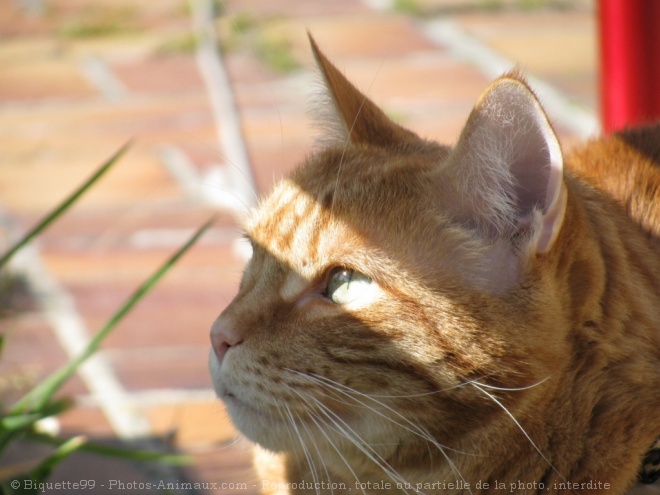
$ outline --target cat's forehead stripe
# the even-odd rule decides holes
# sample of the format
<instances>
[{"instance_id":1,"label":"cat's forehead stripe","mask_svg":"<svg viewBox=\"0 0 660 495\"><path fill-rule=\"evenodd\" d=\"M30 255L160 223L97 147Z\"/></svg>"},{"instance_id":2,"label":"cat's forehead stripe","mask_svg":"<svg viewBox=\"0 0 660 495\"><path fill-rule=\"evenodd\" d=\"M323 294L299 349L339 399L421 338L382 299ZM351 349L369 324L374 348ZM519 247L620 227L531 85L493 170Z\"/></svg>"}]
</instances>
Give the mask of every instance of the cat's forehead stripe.
<instances>
[{"instance_id":1,"label":"cat's forehead stripe","mask_svg":"<svg viewBox=\"0 0 660 495\"><path fill-rule=\"evenodd\" d=\"M274 231L272 240L280 251L288 251L300 258L310 258L313 251L310 246L317 243L315 239L318 235L319 226L318 209L315 204L313 204L298 195L292 199L290 204L281 206L277 216L277 221L271 225Z\"/></svg>"},{"instance_id":2,"label":"cat's forehead stripe","mask_svg":"<svg viewBox=\"0 0 660 495\"><path fill-rule=\"evenodd\" d=\"M295 271L304 278L311 278L316 275L319 247L327 222L322 216L323 207L309 195L288 181L284 181L253 215L247 226L248 232L252 238L271 254Z\"/></svg>"}]
</instances>

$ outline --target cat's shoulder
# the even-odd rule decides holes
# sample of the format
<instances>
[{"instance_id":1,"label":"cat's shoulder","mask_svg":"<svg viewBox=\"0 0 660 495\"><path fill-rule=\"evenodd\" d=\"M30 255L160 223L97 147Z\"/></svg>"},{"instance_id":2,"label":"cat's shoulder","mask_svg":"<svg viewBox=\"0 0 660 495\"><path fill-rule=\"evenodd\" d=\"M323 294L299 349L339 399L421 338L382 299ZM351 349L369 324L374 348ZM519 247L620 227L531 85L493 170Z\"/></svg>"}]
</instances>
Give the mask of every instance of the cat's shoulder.
<instances>
[{"instance_id":1,"label":"cat's shoulder","mask_svg":"<svg viewBox=\"0 0 660 495\"><path fill-rule=\"evenodd\" d=\"M656 123L640 127L626 129L615 134L614 136L623 141L629 146L641 153L653 162L657 167L660 166L660 120Z\"/></svg>"},{"instance_id":2,"label":"cat's shoulder","mask_svg":"<svg viewBox=\"0 0 660 495\"><path fill-rule=\"evenodd\" d=\"M660 239L660 122L646 126L626 129L605 137L592 140L570 152L566 158L567 168L580 178L611 196L624 207L630 217L655 239Z\"/></svg>"}]
</instances>

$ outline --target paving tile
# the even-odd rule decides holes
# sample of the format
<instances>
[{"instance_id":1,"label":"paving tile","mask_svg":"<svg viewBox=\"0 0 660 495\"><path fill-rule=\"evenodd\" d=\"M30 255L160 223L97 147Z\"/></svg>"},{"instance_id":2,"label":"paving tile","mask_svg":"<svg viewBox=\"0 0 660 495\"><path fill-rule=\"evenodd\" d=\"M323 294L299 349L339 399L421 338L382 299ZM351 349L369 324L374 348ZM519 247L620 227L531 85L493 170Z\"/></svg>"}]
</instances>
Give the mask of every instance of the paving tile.
<instances>
[{"instance_id":1,"label":"paving tile","mask_svg":"<svg viewBox=\"0 0 660 495\"><path fill-rule=\"evenodd\" d=\"M433 45L420 33L411 19L401 15L382 15L369 13L365 15L314 17L302 19L283 20L279 25L275 24L269 28L285 39L289 40L297 57L307 65L311 65L313 57L310 51L307 30L313 35L320 48L333 60L356 58L371 58L384 59L410 55L415 52L433 49Z\"/></svg>"},{"instance_id":2,"label":"paving tile","mask_svg":"<svg viewBox=\"0 0 660 495\"><path fill-rule=\"evenodd\" d=\"M43 35L38 36L11 37L5 38L0 46L0 63L2 63L5 69L15 66L23 67L46 61L58 62L67 65L71 60L63 51L62 46L55 40L51 37ZM50 86L42 83L43 90L49 90ZM7 4L3 2L3 8L7 8ZM19 81L21 84L25 81Z\"/></svg>"},{"instance_id":3,"label":"paving tile","mask_svg":"<svg viewBox=\"0 0 660 495\"><path fill-rule=\"evenodd\" d=\"M71 210L47 231L39 241L44 257L51 271L67 283L84 284L100 277L109 282L121 282L134 283L141 280L185 243L196 230L218 213L214 208L203 208L177 201L169 203L155 202L132 208L128 205L125 209L107 208L103 210L77 209ZM167 279L178 277L177 273L205 262L214 263L223 270L237 264L233 244L241 235L241 231L232 217L226 214L215 217L215 222L179 262L177 266L167 274Z\"/></svg>"},{"instance_id":4,"label":"paving tile","mask_svg":"<svg viewBox=\"0 0 660 495\"><path fill-rule=\"evenodd\" d=\"M27 163L14 162L10 156L5 155L0 161L0 166L6 165L0 180L0 195L8 209L21 212L28 212L38 215L47 213L84 182L108 158L118 149L123 141L117 141L118 145L104 146L106 153L91 149L68 150L43 148L37 159ZM121 161L76 204L77 209L97 209L102 207L126 205L138 199L156 201L164 197L175 198L181 196L181 191L157 160L154 155L136 147L124 156ZM56 174L59 180L53 181L51 174Z\"/></svg>"},{"instance_id":5,"label":"paving tile","mask_svg":"<svg viewBox=\"0 0 660 495\"><path fill-rule=\"evenodd\" d=\"M204 91L203 81L197 70L196 63L192 55L171 55L167 56L151 57L124 64L117 63L110 66L113 72L126 87L128 91L140 93L149 93L156 94L164 92L193 91Z\"/></svg>"},{"instance_id":6,"label":"paving tile","mask_svg":"<svg viewBox=\"0 0 660 495\"><path fill-rule=\"evenodd\" d=\"M444 54L438 52L412 58L388 60L376 63L368 61L346 65L346 72L355 84L369 92L369 96L376 101L384 101L383 105L397 113L420 112L425 103L432 105L444 104L449 108L456 102L469 103L473 105L476 99L489 81L475 69L452 61Z\"/></svg>"},{"instance_id":7,"label":"paving tile","mask_svg":"<svg viewBox=\"0 0 660 495\"><path fill-rule=\"evenodd\" d=\"M184 389L199 390L208 390L212 386L207 364L210 350L210 344L193 346L186 346L174 343L171 347L159 347L154 345L133 350L112 351L107 353L116 375L125 389L130 392L149 390ZM208 330L212 319L202 333L200 326L200 335L204 335L208 341ZM191 332L187 327L184 331Z\"/></svg>"},{"instance_id":8,"label":"paving tile","mask_svg":"<svg viewBox=\"0 0 660 495\"><path fill-rule=\"evenodd\" d=\"M86 34L84 29L74 30L70 37L95 38L101 37L114 38L125 32L131 33L138 30L156 27L165 28L180 20L187 21L187 10L180 0L161 0L157 2L143 2L137 3L130 0L76 0L48 0L48 15L44 16L51 26L51 32L61 35L62 27L74 23L92 32ZM97 26L115 28L105 36L93 33Z\"/></svg>"},{"instance_id":9,"label":"paving tile","mask_svg":"<svg viewBox=\"0 0 660 495\"><path fill-rule=\"evenodd\" d=\"M116 492L121 489L122 483L126 493L146 495L160 492L147 487L149 483L159 483L156 479L147 476L145 467L127 461L105 456L77 452L62 461L47 480L49 484L38 487L42 493L76 493L84 487L84 492L99 495ZM27 442L19 442L11 445L3 457L3 468L8 469L32 466L40 460L52 453L53 448L42 444ZM74 488L73 482L82 484Z\"/></svg>"},{"instance_id":10,"label":"paving tile","mask_svg":"<svg viewBox=\"0 0 660 495\"><path fill-rule=\"evenodd\" d=\"M234 86L234 91L237 98L244 92L244 84L249 84L254 85L260 83L269 83L269 88L286 77L286 75L275 72L266 67L263 62L256 57L254 52L249 50L225 50L222 56L224 64Z\"/></svg>"},{"instance_id":11,"label":"paving tile","mask_svg":"<svg viewBox=\"0 0 660 495\"><path fill-rule=\"evenodd\" d=\"M113 206L101 209L81 208L74 207L70 210L39 237L40 246L52 254L53 258L64 258L68 257L80 259L84 267L83 271L105 276L110 276L116 272L115 267L106 265L95 265L93 259L86 263L86 257L100 256L114 249L144 251L153 248L169 249L173 251L187 241L194 231L212 217L216 217L214 223L197 245L228 243L240 235L235 218L229 214L207 206L195 204L178 194L176 199L171 200L165 199L152 201L151 198L126 204L119 208Z\"/></svg>"},{"instance_id":12,"label":"paving tile","mask_svg":"<svg viewBox=\"0 0 660 495\"><path fill-rule=\"evenodd\" d=\"M21 397L29 390L69 361L68 356L64 353L46 321L37 313L23 315L9 320L0 320L0 331L5 339L4 347L0 361L0 402L4 404L10 404ZM66 396L84 394L87 390L77 376L73 376L62 388L59 395Z\"/></svg>"},{"instance_id":13,"label":"paving tile","mask_svg":"<svg viewBox=\"0 0 660 495\"><path fill-rule=\"evenodd\" d=\"M16 66L3 67L3 76L0 80L0 97L4 100L31 100L43 98L52 99L69 100L73 97L83 97L93 95L97 92L81 74L76 66L61 63L54 54L53 59L33 62ZM48 80L48 85L44 87L43 80Z\"/></svg>"},{"instance_id":14,"label":"paving tile","mask_svg":"<svg viewBox=\"0 0 660 495\"><path fill-rule=\"evenodd\" d=\"M290 114L294 114L293 118L299 118L306 119L305 111L310 109L309 105L314 103L313 98L320 89L319 80L316 76L315 66L311 64L292 75L273 82L249 81L238 83L234 94L236 104L241 113L241 121L250 115L246 114L269 110L274 112L282 118L292 118Z\"/></svg>"},{"instance_id":15,"label":"paving tile","mask_svg":"<svg viewBox=\"0 0 660 495\"><path fill-rule=\"evenodd\" d=\"M37 105L6 105L0 114L0 127L3 146L6 142L11 151L18 145L35 147L87 149L102 144L103 148L116 149L130 138L136 138L140 143L169 142L175 137L189 136L193 140L200 127L207 131L208 126L213 124L205 95L198 91L188 91L174 97L144 97L128 98L112 104L101 99L81 101L78 105L51 104ZM103 156L102 150L98 150L99 156Z\"/></svg>"},{"instance_id":16,"label":"paving tile","mask_svg":"<svg viewBox=\"0 0 660 495\"><path fill-rule=\"evenodd\" d=\"M390 59L381 62L371 61L357 61L345 64L347 76L389 115L420 135L447 143L451 143L455 141L475 102L490 81L474 68L449 60L447 56L441 52L400 59Z\"/></svg>"},{"instance_id":17,"label":"paving tile","mask_svg":"<svg viewBox=\"0 0 660 495\"><path fill-rule=\"evenodd\" d=\"M98 314L105 315L111 312L168 258L176 250L175 246L166 249L125 252L119 249L97 253L82 253L77 257L63 254L59 256L55 253L45 253L44 258L50 272L62 280L64 286L80 300L80 310L86 316L99 318ZM232 246L200 245L192 248L135 309L131 316L136 319L149 318L160 304L171 305L179 301L184 306L193 304L197 311L208 305L212 311L229 301L237 289L244 262L233 254ZM105 280L98 290L93 290L96 276Z\"/></svg>"},{"instance_id":18,"label":"paving tile","mask_svg":"<svg viewBox=\"0 0 660 495\"><path fill-rule=\"evenodd\" d=\"M238 434L229 420L223 405L219 400L197 403L191 402L187 403L163 404L147 408L146 413L152 425L154 433L159 436L172 436L174 445L181 450L209 449L222 445L229 445L238 438Z\"/></svg>"},{"instance_id":19,"label":"paving tile","mask_svg":"<svg viewBox=\"0 0 660 495\"><path fill-rule=\"evenodd\" d=\"M25 37L43 34L47 27L47 23L42 16L34 15L30 15L21 10L16 2L0 2L0 32L2 32L4 37L11 37L19 35ZM6 41L3 38L3 43Z\"/></svg>"},{"instance_id":20,"label":"paving tile","mask_svg":"<svg viewBox=\"0 0 660 495\"><path fill-rule=\"evenodd\" d=\"M216 490L206 490L206 494L220 493L230 495L258 495L258 489L261 483L252 467L252 456L249 444L245 441L240 440L218 445L212 448L199 449L189 452L193 455L194 463L194 468L185 471L190 478L196 481L211 483L216 483Z\"/></svg>"},{"instance_id":21,"label":"paving tile","mask_svg":"<svg viewBox=\"0 0 660 495\"><path fill-rule=\"evenodd\" d=\"M490 15L499 14L514 14L519 12L540 11L550 11L559 10L564 12L568 10L577 11L589 10L592 6L594 0L572 0L569 2L562 0L549 0L533 5L530 4L526 5L518 0L498 0L487 3L482 0L415 0L416 11L424 15L436 15L459 14L463 12L477 11L490 13Z\"/></svg>"},{"instance_id":22,"label":"paving tile","mask_svg":"<svg viewBox=\"0 0 660 495\"><path fill-rule=\"evenodd\" d=\"M351 0L335 0L331 2L324 0L273 0L266 2L262 0L229 0L225 2L227 14L244 13L246 12L265 17L278 16L294 17L301 16L331 16L345 14L358 14L368 12L368 8L362 2L358 2Z\"/></svg>"},{"instance_id":23,"label":"paving tile","mask_svg":"<svg viewBox=\"0 0 660 495\"><path fill-rule=\"evenodd\" d=\"M290 172L303 161L304 157L310 152L320 131L305 110L304 103L291 111L279 111L275 109L268 111L245 112L242 123L245 134L249 157L252 164L258 191L262 194L267 194L271 189L274 182L280 179Z\"/></svg>"},{"instance_id":24,"label":"paving tile","mask_svg":"<svg viewBox=\"0 0 660 495\"><path fill-rule=\"evenodd\" d=\"M310 153L310 149L311 143L306 141L295 146L288 144L284 147L275 145L270 146L263 144L254 147L249 150L250 161L255 168L255 179L258 189L263 196L267 195L272 189L275 183L287 175L303 162L304 158Z\"/></svg>"},{"instance_id":25,"label":"paving tile","mask_svg":"<svg viewBox=\"0 0 660 495\"><path fill-rule=\"evenodd\" d=\"M112 427L108 422L102 410L96 407L85 406L83 405L71 409L60 415L57 418L61 430L60 436L65 438L77 435L83 432L92 439L97 439L112 438L114 434Z\"/></svg>"},{"instance_id":26,"label":"paving tile","mask_svg":"<svg viewBox=\"0 0 660 495\"><path fill-rule=\"evenodd\" d=\"M592 109L597 108L597 96L596 65L598 61L596 28L593 10L580 10L573 12L553 12L549 11L509 13L505 16L498 16L478 14L460 16L460 25L483 42L520 65L526 71L530 72L552 84Z\"/></svg>"},{"instance_id":27,"label":"paving tile","mask_svg":"<svg viewBox=\"0 0 660 495\"><path fill-rule=\"evenodd\" d=\"M177 143L178 148L183 152L191 162L191 164L200 175L207 185L214 186L205 175L213 168L226 162L218 146L218 136L214 129L210 129L203 134L199 133L189 139L183 140Z\"/></svg>"}]
</instances>

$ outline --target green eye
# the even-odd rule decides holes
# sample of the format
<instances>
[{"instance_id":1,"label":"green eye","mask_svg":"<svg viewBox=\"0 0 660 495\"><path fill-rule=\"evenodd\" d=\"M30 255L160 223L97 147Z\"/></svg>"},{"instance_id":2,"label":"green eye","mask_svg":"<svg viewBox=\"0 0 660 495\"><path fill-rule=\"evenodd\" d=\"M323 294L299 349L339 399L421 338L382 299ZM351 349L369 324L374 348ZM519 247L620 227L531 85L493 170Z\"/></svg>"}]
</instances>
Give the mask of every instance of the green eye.
<instances>
[{"instance_id":1,"label":"green eye","mask_svg":"<svg viewBox=\"0 0 660 495\"><path fill-rule=\"evenodd\" d=\"M334 304L347 304L353 302L363 294L366 288L370 286L373 281L362 273L346 268L338 267L333 269L330 273L325 294Z\"/></svg>"}]
</instances>

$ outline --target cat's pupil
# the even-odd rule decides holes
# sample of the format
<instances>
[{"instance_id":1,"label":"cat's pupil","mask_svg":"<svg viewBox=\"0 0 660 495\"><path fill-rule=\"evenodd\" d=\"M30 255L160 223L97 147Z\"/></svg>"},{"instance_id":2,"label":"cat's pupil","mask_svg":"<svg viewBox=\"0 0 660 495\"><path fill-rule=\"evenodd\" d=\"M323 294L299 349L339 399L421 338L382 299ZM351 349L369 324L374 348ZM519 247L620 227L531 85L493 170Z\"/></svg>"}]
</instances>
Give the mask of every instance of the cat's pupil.
<instances>
[{"instance_id":1,"label":"cat's pupil","mask_svg":"<svg viewBox=\"0 0 660 495\"><path fill-rule=\"evenodd\" d=\"M371 283L371 279L361 273L354 270L341 267L336 267L330 273L325 294L334 304L347 304L357 299L362 292L363 288Z\"/></svg>"}]
</instances>

